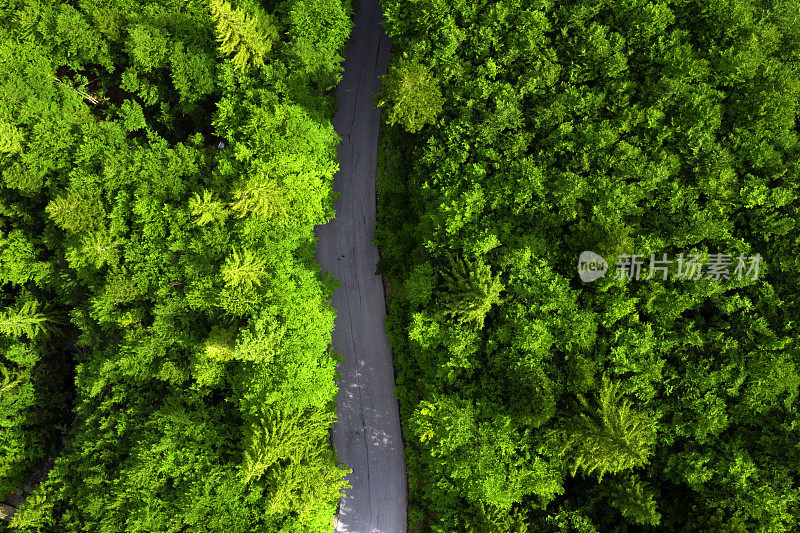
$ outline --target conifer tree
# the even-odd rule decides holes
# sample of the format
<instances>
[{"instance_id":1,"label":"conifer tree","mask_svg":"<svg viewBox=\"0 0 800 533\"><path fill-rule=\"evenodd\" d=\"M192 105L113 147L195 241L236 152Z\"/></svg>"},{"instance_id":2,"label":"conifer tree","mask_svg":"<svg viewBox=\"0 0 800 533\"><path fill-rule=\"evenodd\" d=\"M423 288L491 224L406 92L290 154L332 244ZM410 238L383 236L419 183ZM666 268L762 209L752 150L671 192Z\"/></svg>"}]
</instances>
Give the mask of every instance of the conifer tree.
<instances>
[{"instance_id":1,"label":"conifer tree","mask_svg":"<svg viewBox=\"0 0 800 533\"><path fill-rule=\"evenodd\" d=\"M0 152L5 153L15 153L21 151L21 143L23 136L19 130L13 125L3 121L0 121Z\"/></svg>"},{"instance_id":2,"label":"conifer tree","mask_svg":"<svg viewBox=\"0 0 800 533\"><path fill-rule=\"evenodd\" d=\"M268 413L260 416L249 435L244 458L243 470L245 483L262 476L271 466L280 460L289 459L300 461L314 453L314 445L316 440L311 436L326 432L330 421L323 411L315 410L308 412L297 410L290 412L283 410L273 410Z\"/></svg>"},{"instance_id":3,"label":"conifer tree","mask_svg":"<svg viewBox=\"0 0 800 533\"><path fill-rule=\"evenodd\" d=\"M222 269L222 275L227 287L243 288L248 290L260 286L262 280L266 274L264 268L266 263L263 259L256 256L248 249L243 249L241 253L237 250L233 250L232 254L227 258Z\"/></svg>"},{"instance_id":4,"label":"conifer tree","mask_svg":"<svg viewBox=\"0 0 800 533\"><path fill-rule=\"evenodd\" d=\"M346 471L334 466L333 451L317 444L326 438L332 416L323 410L315 409L292 410L285 408L275 408L258 417L247 438L242 469L245 484L260 480L270 488L267 497L267 510L269 514L297 513L299 522L307 527L321 527L320 518L330 524L325 502L333 501L338 497L340 489L347 486L343 477Z\"/></svg>"},{"instance_id":5,"label":"conifer tree","mask_svg":"<svg viewBox=\"0 0 800 533\"><path fill-rule=\"evenodd\" d=\"M233 326L227 328L214 324L205 343L205 354L211 359L219 361L226 361L233 358L233 342L236 335L237 328Z\"/></svg>"},{"instance_id":6,"label":"conifer tree","mask_svg":"<svg viewBox=\"0 0 800 533\"><path fill-rule=\"evenodd\" d=\"M0 333L14 337L20 337L24 335L31 339L39 335L52 333L55 321L52 318L39 311L37 302L33 300L28 300L21 305L18 309L8 308L0 311Z\"/></svg>"},{"instance_id":7,"label":"conifer tree","mask_svg":"<svg viewBox=\"0 0 800 533\"><path fill-rule=\"evenodd\" d=\"M479 329L483 327L485 317L493 305L500 303L500 293L504 290L504 286L501 282L499 273L493 276L489 265L479 259L473 262L469 262L461 257L455 258L448 258L450 269L443 272L446 288L441 300L445 307L445 313L457 319L459 323L471 323Z\"/></svg>"},{"instance_id":8,"label":"conifer tree","mask_svg":"<svg viewBox=\"0 0 800 533\"><path fill-rule=\"evenodd\" d=\"M84 236L82 240L82 258L83 262L88 262L98 269L104 265L115 266L119 261L118 249L124 242L108 228L104 228L99 230L91 232Z\"/></svg>"},{"instance_id":9,"label":"conifer tree","mask_svg":"<svg viewBox=\"0 0 800 533\"><path fill-rule=\"evenodd\" d=\"M573 463L573 476L579 468L588 474L596 472L601 480L605 473L616 473L645 464L651 454L655 439L655 422L646 415L631 408L629 401L622 399L619 390L620 384L604 376L598 396L598 406L593 408L581 394L579 399L586 412L571 418L565 425L563 432L565 444L562 453L571 452Z\"/></svg>"},{"instance_id":10,"label":"conifer tree","mask_svg":"<svg viewBox=\"0 0 800 533\"><path fill-rule=\"evenodd\" d=\"M265 58L278 38L278 32L275 18L271 15L264 14L266 21L240 8L233 8L230 3L223 0L211 0L209 4L213 18L216 23L217 38L220 44L220 51L227 55L233 54L232 63L239 71L244 72L250 68L263 66Z\"/></svg>"},{"instance_id":11,"label":"conifer tree","mask_svg":"<svg viewBox=\"0 0 800 533\"><path fill-rule=\"evenodd\" d=\"M196 225L201 226L214 222L220 222L224 221L228 214L224 203L214 199L214 194L206 189L202 190L202 198L198 192L194 193L189 202L189 208L192 215L198 217L194 220Z\"/></svg>"},{"instance_id":12,"label":"conifer tree","mask_svg":"<svg viewBox=\"0 0 800 533\"><path fill-rule=\"evenodd\" d=\"M56 197L47 205L46 210L56 224L66 230L76 232L80 230L91 230L97 226L105 215L103 207L99 200L82 191L71 190L65 195Z\"/></svg>"},{"instance_id":13,"label":"conifer tree","mask_svg":"<svg viewBox=\"0 0 800 533\"><path fill-rule=\"evenodd\" d=\"M653 492L648 485L636 476L630 473L619 479L610 480L611 486L603 491L610 499L613 506L618 509L623 516L640 525L659 525L661 517Z\"/></svg>"},{"instance_id":14,"label":"conifer tree","mask_svg":"<svg viewBox=\"0 0 800 533\"><path fill-rule=\"evenodd\" d=\"M471 533L479 533L489 531L493 532L526 533L529 531L529 526L523 512L518 509L509 510L479 501L477 505L475 516L475 523L467 530Z\"/></svg>"},{"instance_id":15,"label":"conifer tree","mask_svg":"<svg viewBox=\"0 0 800 533\"><path fill-rule=\"evenodd\" d=\"M21 381L28 377L20 375L17 373L13 373L9 368L4 365L0 365L0 372L2 372L3 377L0 383L0 393L5 393L9 391L21 383Z\"/></svg>"},{"instance_id":16,"label":"conifer tree","mask_svg":"<svg viewBox=\"0 0 800 533\"><path fill-rule=\"evenodd\" d=\"M239 218L250 216L269 219L282 220L288 216L290 207L288 200L278 184L267 176L262 175L242 183L234 192L234 201L231 205L232 209L237 212Z\"/></svg>"}]
</instances>

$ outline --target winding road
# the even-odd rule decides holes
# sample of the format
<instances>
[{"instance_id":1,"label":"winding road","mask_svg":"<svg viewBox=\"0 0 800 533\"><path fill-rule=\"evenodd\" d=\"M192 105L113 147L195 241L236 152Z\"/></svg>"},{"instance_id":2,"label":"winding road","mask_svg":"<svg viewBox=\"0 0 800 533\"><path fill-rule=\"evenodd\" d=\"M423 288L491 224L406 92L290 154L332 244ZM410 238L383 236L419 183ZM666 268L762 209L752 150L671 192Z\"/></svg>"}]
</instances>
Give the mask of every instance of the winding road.
<instances>
[{"instance_id":1,"label":"winding road","mask_svg":"<svg viewBox=\"0 0 800 533\"><path fill-rule=\"evenodd\" d=\"M332 340L334 350L344 356L338 370L341 375L337 400L337 419L333 428L333 440L340 460L354 471L347 477L351 487L341 497L334 531L342 533L401 533L406 531L407 482L397 399L394 395L394 373L392 359L384 326L385 304L381 278L375 273L379 254L372 242L375 226L376 197L375 190L380 112L373 108L373 98L379 87L378 76L386 72L390 46L381 24L381 9L377 0L359 0L356 7L355 24L345 57L343 77L336 90L338 110L332 123L342 140L338 148L340 168L334 179L334 189L342 195L337 201L335 219L315 229L318 238L317 259L323 270L330 272L342 283L332 297L332 305L338 311Z\"/></svg>"}]
</instances>

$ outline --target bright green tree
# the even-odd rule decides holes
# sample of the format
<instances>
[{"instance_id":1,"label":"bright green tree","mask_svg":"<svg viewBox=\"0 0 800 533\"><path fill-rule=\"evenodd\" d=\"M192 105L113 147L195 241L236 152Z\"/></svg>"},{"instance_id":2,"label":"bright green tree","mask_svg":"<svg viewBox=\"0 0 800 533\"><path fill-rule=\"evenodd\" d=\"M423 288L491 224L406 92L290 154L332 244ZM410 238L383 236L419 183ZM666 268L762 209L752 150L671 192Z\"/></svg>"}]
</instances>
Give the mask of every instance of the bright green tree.
<instances>
[{"instance_id":1,"label":"bright green tree","mask_svg":"<svg viewBox=\"0 0 800 533\"><path fill-rule=\"evenodd\" d=\"M399 124L412 133L418 131L426 124L433 124L440 113L444 102L441 91L435 78L428 68L417 62L402 60L390 67L387 74L381 77L383 86L376 100L378 106L388 108L387 123L391 125Z\"/></svg>"},{"instance_id":2,"label":"bright green tree","mask_svg":"<svg viewBox=\"0 0 800 533\"><path fill-rule=\"evenodd\" d=\"M652 453L655 440L655 422L646 414L632 409L629 400L622 398L619 390L621 383L604 376L597 400L597 406L591 406L583 396L579 396L579 401L586 411L566 422L564 452L570 452L573 468L573 475L580 469L589 474L596 473L601 480L606 473L613 474L645 464Z\"/></svg>"},{"instance_id":3,"label":"bright green tree","mask_svg":"<svg viewBox=\"0 0 800 533\"><path fill-rule=\"evenodd\" d=\"M220 44L220 51L227 55L233 54L232 62L235 67L242 72L246 72L249 68L263 66L266 56L270 51L274 42L278 39L278 31L275 18L271 15L259 13L262 17L239 8L232 7L230 3L223 0L211 0L209 4L212 16L216 24L217 38Z\"/></svg>"}]
</instances>

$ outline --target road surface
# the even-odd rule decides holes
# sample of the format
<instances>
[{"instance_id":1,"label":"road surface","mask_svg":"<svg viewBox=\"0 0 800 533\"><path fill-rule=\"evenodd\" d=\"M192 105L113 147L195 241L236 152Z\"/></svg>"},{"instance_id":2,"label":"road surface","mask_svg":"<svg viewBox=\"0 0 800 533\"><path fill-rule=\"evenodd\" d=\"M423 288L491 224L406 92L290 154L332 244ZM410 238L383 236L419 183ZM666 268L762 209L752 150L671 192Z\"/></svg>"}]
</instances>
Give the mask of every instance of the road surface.
<instances>
[{"instance_id":1,"label":"road surface","mask_svg":"<svg viewBox=\"0 0 800 533\"><path fill-rule=\"evenodd\" d=\"M334 189L342 194L336 204L336 217L329 224L317 228L317 259L323 271L331 272L342 283L331 299L337 314L333 336L333 349L343 355L337 400L337 420L333 428L333 440L341 461L354 470L348 479L352 487L342 495L335 531L343 533L402 533L406 531L407 482L397 399L393 396L394 376L392 359L384 326L385 304L381 278L375 274L379 254L372 242L375 225L375 186L380 118L379 111L373 108L373 97L378 89L378 76L385 73L390 45L381 25L381 10L377 0L360 0L356 6L355 25L346 54L343 77L335 92L339 108L332 123L342 140L338 149L340 168L334 179Z\"/></svg>"}]
</instances>

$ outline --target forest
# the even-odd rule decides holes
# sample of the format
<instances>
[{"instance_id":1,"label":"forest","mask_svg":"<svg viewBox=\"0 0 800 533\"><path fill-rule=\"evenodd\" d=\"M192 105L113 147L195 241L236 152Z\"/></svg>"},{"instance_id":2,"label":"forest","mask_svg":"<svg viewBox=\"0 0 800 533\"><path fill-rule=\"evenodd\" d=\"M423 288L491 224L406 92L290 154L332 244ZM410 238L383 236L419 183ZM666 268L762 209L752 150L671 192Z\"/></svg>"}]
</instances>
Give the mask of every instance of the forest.
<instances>
[{"instance_id":1,"label":"forest","mask_svg":"<svg viewBox=\"0 0 800 533\"><path fill-rule=\"evenodd\" d=\"M333 217L337 136L330 122L336 107L332 92L340 77L343 50L352 26L348 0L72 0L1 0L0 5L0 388L0 492L5 495L29 483L31 472L48 464L45 478L1 527L21 532L211 531L218 532L306 532L330 528L346 473L328 439L334 411L336 354L328 350L335 313L327 300L336 284L314 261L314 227Z\"/></svg>"},{"instance_id":2,"label":"forest","mask_svg":"<svg viewBox=\"0 0 800 533\"><path fill-rule=\"evenodd\" d=\"M800 95L800 9L795 0L413 0L383 0L384 18L394 55L377 99L384 121L380 153L378 242L384 255L379 269L391 284L387 327L396 362L397 386L409 474L409 532L791 532L800 524L800 359L797 288L800 284L798 99ZM626 275L623 266L635 255L648 259L695 257L699 275L680 277L677 260L649 279ZM587 250L607 260L609 273L590 283L579 278L578 259ZM738 257L762 259L758 270L736 275ZM728 273L715 267L730 258Z\"/></svg>"},{"instance_id":3,"label":"forest","mask_svg":"<svg viewBox=\"0 0 800 533\"><path fill-rule=\"evenodd\" d=\"M800 522L800 136L800 6L788 0L382 0L384 24L393 56L374 102L383 117L377 172L379 272L388 281L387 331L393 352L409 486L408 531L497 533L794 532ZM0 0L0 495L16 504L0 503L0 531L59 533L172 532L329 532L350 467L339 462L329 434L336 410L338 354L330 347L336 312L328 301L339 283L317 265L315 228L333 219L339 138L332 125L344 53L359 2L332 0Z\"/></svg>"}]
</instances>

